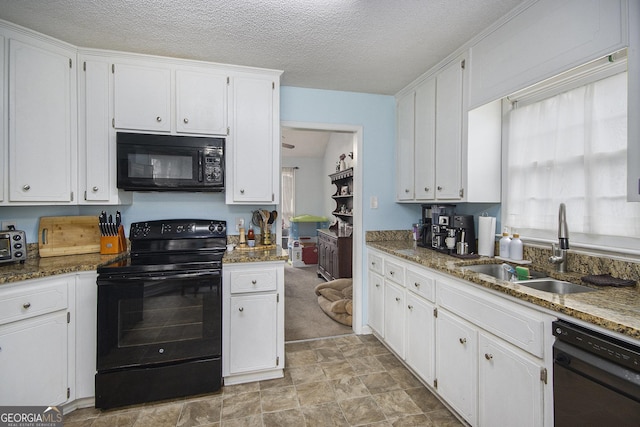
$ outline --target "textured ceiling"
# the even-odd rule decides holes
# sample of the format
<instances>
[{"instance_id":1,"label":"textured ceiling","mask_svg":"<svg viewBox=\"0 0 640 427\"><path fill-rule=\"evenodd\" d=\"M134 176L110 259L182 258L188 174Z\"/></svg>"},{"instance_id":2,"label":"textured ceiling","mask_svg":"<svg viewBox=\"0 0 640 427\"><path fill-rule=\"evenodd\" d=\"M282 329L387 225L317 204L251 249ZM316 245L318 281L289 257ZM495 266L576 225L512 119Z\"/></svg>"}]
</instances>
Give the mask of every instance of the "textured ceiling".
<instances>
[{"instance_id":1,"label":"textured ceiling","mask_svg":"<svg viewBox=\"0 0 640 427\"><path fill-rule=\"evenodd\" d=\"M282 85L384 94L394 94L524 0L143 0L0 0L0 18L32 29L81 47L100 48L283 70Z\"/></svg>"}]
</instances>

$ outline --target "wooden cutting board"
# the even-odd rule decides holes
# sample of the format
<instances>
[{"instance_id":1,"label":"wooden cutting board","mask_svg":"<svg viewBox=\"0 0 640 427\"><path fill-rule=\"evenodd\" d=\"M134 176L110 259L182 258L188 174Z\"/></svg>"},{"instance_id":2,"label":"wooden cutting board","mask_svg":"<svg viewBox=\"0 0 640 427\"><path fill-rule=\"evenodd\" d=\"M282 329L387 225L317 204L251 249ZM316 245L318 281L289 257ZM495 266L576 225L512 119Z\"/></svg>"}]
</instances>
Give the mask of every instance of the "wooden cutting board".
<instances>
[{"instance_id":1,"label":"wooden cutting board","mask_svg":"<svg viewBox=\"0 0 640 427\"><path fill-rule=\"evenodd\" d=\"M38 239L39 253L39 257L47 257L100 252L100 233L98 216L63 216L59 217L40 217Z\"/></svg>"}]
</instances>

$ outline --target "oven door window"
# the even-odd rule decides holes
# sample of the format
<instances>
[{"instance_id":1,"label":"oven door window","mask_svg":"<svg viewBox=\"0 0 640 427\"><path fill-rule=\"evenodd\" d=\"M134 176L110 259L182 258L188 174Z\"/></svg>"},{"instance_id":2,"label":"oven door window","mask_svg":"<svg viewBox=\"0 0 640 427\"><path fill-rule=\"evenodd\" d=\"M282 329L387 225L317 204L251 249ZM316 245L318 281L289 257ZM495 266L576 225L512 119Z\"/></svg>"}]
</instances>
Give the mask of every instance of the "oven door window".
<instances>
[{"instance_id":1,"label":"oven door window","mask_svg":"<svg viewBox=\"0 0 640 427\"><path fill-rule=\"evenodd\" d=\"M219 273L196 273L183 275L99 281L98 296L98 369L110 369L134 366L166 363L171 361L203 359L221 355L221 289Z\"/></svg>"},{"instance_id":2,"label":"oven door window","mask_svg":"<svg viewBox=\"0 0 640 427\"><path fill-rule=\"evenodd\" d=\"M10 237L7 235L3 235L5 236L0 236L0 260L5 259L10 259L11 257L11 246L10 248L11 241Z\"/></svg>"}]
</instances>

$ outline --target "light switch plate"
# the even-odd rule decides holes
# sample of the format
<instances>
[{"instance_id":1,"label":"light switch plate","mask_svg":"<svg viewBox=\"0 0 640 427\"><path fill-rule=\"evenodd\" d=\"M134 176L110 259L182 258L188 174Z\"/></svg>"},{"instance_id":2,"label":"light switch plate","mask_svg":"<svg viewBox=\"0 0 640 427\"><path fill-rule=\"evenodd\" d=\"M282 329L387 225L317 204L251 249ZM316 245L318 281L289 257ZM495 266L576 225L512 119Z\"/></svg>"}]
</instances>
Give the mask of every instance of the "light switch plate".
<instances>
[{"instance_id":1,"label":"light switch plate","mask_svg":"<svg viewBox=\"0 0 640 427\"><path fill-rule=\"evenodd\" d=\"M378 197L376 196L371 196L370 199L370 208L373 209L377 209L378 207Z\"/></svg>"}]
</instances>

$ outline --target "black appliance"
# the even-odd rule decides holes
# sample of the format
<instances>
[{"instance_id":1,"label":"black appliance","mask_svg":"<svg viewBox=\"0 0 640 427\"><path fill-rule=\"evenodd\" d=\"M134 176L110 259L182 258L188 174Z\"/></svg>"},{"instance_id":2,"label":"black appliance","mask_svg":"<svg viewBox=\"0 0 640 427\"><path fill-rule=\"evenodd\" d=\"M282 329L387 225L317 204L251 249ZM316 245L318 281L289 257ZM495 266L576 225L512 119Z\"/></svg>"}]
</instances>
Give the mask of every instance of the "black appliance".
<instances>
[{"instance_id":1,"label":"black appliance","mask_svg":"<svg viewBox=\"0 0 640 427\"><path fill-rule=\"evenodd\" d=\"M224 156L225 138L125 133L117 132L117 187L124 190L145 191L224 191L225 160Z\"/></svg>"},{"instance_id":2,"label":"black appliance","mask_svg":"<svg viewBox=\"0 0 640 427\"><path fill-rule=\"evenodd\" d=\"M553 323L553 333L556 337L553 350L554 360L554 427L573 426L638 426L640 419L640 347L632 344L565 321L560 320Z\"/></svg>"},{"instance_id":3,"label":"black appliance","mask_svg":"<svg viewBox=\"0 0 640 427\"><path fill-rule=\"evenodd\" d=\"M216 220L174 219L133 223L130 228L131 251L128 258L98 268L97 327L97 366L95 407L104 409L152 401L217 391L221 388L222 368L222 260L226 246L226 222Z\"/></svg>"},{"instance_id":4,"label":"black appliance","mask_svg":"<svg viewBox=\"0 0 640 427\"><path fill-rule=\"evenodd\" d=\"M457 254L462 254L458 248L461 247L457 244L462 243L466 245L464 250L465 254L474 254L477 252L474 219L473 215L462 215L454 214L453 219L452 228L455 229L456 243L456 250Z\"/></svg>"}]
</instances>

